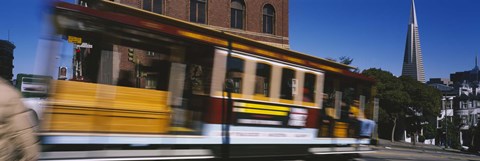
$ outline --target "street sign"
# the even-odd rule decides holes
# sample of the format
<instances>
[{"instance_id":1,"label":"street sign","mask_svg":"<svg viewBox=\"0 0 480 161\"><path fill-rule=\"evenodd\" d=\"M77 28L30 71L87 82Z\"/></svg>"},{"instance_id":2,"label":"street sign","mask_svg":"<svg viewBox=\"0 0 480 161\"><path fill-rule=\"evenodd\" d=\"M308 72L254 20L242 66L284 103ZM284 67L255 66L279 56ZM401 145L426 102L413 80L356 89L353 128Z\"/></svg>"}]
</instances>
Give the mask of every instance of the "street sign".
<instances>
[{"instance_id":1,"label":"street sign","mask_svg":"<svg viewBox=\"0 0 480 161\"><path fill-rule=\"evenodd\" d=\"M82 38L73 36L68 36L68 42L78 44L82 44Z\"/></svg>"},{"instance_id":2,"label":"street sign","mask_svg":"<svg viewBox=\"0 0 480 161\"><path fill-rule=\"evenodd\" d=\"M35 75L27 74L18 74L17 77L16 84L16 88L22 93L23 97L28 98L37 97L41 98L46 97L48 96L48 92L49 82L52 78L48 76Z\"/></svg>"},{"instance_id":3,"label":"street sign","mask_svg":"<svg viewBox=\"0 0 480 161\"><path fill-rule=\"evenodd\" d=\"M77 48L93 48L93 45L86 43L81 43L81 45L76 45Z\"/></svg>"}]
</instances>

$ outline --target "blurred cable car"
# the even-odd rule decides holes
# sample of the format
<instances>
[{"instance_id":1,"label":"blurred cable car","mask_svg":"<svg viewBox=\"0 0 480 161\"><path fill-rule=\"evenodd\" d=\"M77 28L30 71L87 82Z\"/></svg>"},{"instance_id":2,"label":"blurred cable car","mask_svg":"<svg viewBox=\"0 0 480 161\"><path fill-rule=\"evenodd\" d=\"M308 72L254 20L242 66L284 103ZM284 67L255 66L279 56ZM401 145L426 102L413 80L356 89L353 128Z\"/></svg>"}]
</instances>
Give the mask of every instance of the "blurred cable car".
<instances>
[{"instance_id":1,"label":"blurred cable car","mask_svg":"<svg viewBox=\"0 0 480 161\"><path fill-rule=\"evenodd\" d=\"M351 120L367 120L373 117L374 80L350 71L352 67L290 50L279 48L175 19L108 1L99 1L88 5L80 5L58 2L54 5L53 17L57 35L73 45L71 60L71 77L52 82L50 94L43 114L40 134L44 148L42 159L108 158L113 160L126 157L138 159L200 159L225 157L225 151L228 158L313 155L372 152L369 145L372 125L361 137L361 126ZM229 90L224 89L228 81Z\"/></svg>"}]
</instances>

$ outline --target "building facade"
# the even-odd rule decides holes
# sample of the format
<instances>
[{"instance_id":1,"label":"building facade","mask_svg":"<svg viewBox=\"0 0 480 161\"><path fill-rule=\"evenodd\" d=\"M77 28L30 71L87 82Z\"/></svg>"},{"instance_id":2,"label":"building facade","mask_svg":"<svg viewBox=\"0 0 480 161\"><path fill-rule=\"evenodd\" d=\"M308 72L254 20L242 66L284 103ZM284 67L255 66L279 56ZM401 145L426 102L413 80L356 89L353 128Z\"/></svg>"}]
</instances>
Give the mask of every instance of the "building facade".
<instances>
[{"instance_id":1,"label":"building facade","mask_svg":"<svg viewBox=\"0 0 480 161\"><path fill-rule=\"evenodd\" d=\"M429 84L441 84L449 86L453 85L452 81L448 78L430 78L428 82L426 83Z\"/></svg>"},{"instance_id":2,"label":"building facade","mask_svg":"<svg viewBox=\"0 0 480 161\"><path fill-rule=\"evenodd\" d=\"M210 53L215 49L199 45L185 45L179 40L172 45L159 43L159 39L153 38L151 42L146 42L147 46L137 47L129 46L132 44L102 44L102 38L93 35L89 38L84 37L83 41L86 45L77 45L73 60L73 80L95 80L107 84L120 84L124 86L132 86L146 88L166 89L169 85L159 80L170 74L168 70L176 68L180 70L196 70L191 67L178 66L167 63L168 61L179 62L191 61L195 62L201 59L189 60L185 55L192 54L208 57L205 53ZM288 0L114 0L113 3L125 5L145 11L149 17L153 14L171 17L175 21L182 21L221 32L225 32L250 39L273 46L283 48L289 48L288 31ZM78 1L79 5L85 6L94 5L93 1ZM206 62L196 62L200 66ZM93 46L93 48L86 48L81 46ZM123 80L116 82L111 82L111 80ZM99 69L98 71L90 69Z\"/></svg>"},{"instance_id":3,"label":"building facade","mask_svg":"<svg viewBox=\"0 0 480 161\"><path fill-rule=\"evenodd\" d=\"M15 45L9 41L5 40L0 40L0 77L9 81L11 81L13 77L13 67L14 69L13 61L14 57L13 52L15 48Z\"/></svg>"},{"instance_id":4,"label":"building facade","mask_svg":"<svg viewBox=\"0 0 480 161\"><path fill-rule=\"evenodd\" d=\"M408 27L407 37L405 50L404 57L402 72L402 76L409 76L420 82L425 83L425 77L423 63L421 47L417 20L414 0L412 0L411 9L410 19Z\"/></svg>"},{"instance_id":5,"label":"building facade","mask_svg":"<svg viewBox=\"0 0 480 161\"><path fill-rule=\"evenodd\" d=\"M115 2L167 16L185 21L187 21L210 28L230 33L255 40L278 47L289 48L288 27L288 9L289 5L288 0L113 0Z\"/></svg>"},{"instance_id":6,"label":"building facade","mask_svg":"<svg viewBox=\"0 0 480 161\"><path fill-rule=\"evenodd\" d=\"M451 84L440 83L437 79L431 79L428 84L438 89L443 93L441 112L439 117L437 117L437 127L439 134L443 134L445 129L444 125L448 122L456 123L455 127L459 127L460 132L459 134L460 142L467 147L471 141L471 137L469 133L469 130L478 124L480 117L480 83L479 79L480 71L476 60L475 63L475 67L471 70L461 72L457 72L450 74Z\"/></svg>"}]
</instances>

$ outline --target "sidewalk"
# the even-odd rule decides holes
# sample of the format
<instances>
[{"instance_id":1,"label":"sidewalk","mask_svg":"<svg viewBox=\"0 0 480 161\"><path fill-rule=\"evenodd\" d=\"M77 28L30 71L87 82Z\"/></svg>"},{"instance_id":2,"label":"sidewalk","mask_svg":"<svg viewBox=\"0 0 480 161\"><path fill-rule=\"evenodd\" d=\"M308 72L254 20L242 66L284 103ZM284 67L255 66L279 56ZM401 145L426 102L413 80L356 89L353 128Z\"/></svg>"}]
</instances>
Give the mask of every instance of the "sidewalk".
<instances>
[{"instance_id":1,"label":"sidewalk","mask_svg":"<svg viewBox=\"0 0 480 161\"><path fill-rule=\"evenodd\" d=\"M386 148L390 148L394 147L398 148L415 149L425 150L438 151L447 151L451 152L464 153L457 149L452 149L450 148L444 149L444 147L442 146L433 145L420 143L416 143L416 145L411 144L413 143L394 141L396 142L392 142L389 140L380 139L378 140L378 144L377 146L385 147Z\"/></svg>"}]
</instances>

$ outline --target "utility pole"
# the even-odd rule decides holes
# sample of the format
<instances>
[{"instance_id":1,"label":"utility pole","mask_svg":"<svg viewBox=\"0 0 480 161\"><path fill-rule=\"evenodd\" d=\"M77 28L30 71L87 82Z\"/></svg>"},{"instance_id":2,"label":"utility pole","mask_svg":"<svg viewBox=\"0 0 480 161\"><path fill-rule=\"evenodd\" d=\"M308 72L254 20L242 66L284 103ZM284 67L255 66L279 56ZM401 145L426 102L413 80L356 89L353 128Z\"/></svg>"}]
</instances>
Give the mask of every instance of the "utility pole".
<instances>
[{"instance_id":1,"label":"utility pole","mask_svg":"<svg viewBox=\"0 0 480 161\"><path fill-rule=\"evenodd\" d=\"M447 98L445 93L444 95L444 99L441 99L445 101L443 104L444 113L444 117L445 131L445 148L448 148L448 130L447 117L446 104L448 99Z\"/></svg>"},{"instance_id":2,"label":"utility pole","mask_svg":"<svg viewBox=\"0 0 480 161\"><path fill-rule=\"evenodd\" d=\"M222 144L222 159L229 159L230 155L230 128L232 113L232 108L233 103L232 96L232 91L234 87L233 79L232 78L231 73L228 68L229 61L232 57L231 54L232 52L231 41L228 41L228 52L226 66L227 66L226 77L225 85L224 89L226 90L227 94L227 103L226 107L224 106L222 110L222 131L223 135Z\"/></svg>"}]
</instances>

